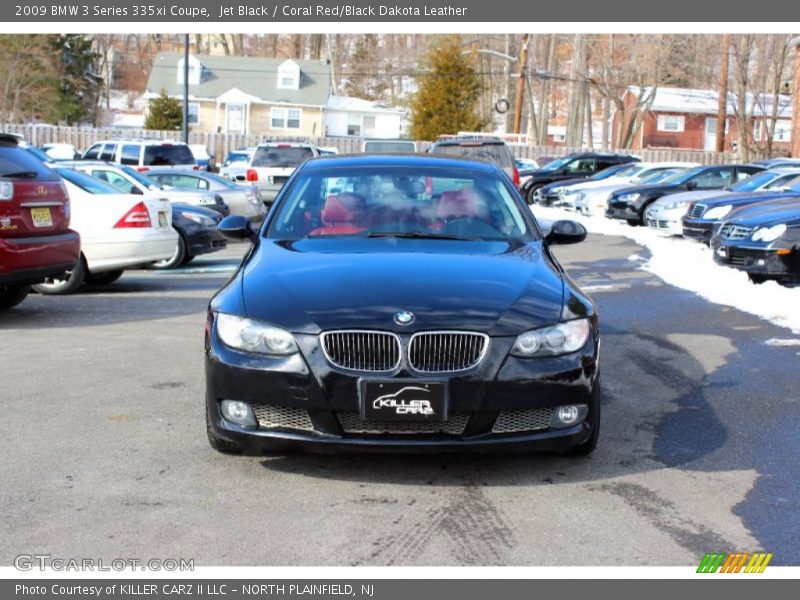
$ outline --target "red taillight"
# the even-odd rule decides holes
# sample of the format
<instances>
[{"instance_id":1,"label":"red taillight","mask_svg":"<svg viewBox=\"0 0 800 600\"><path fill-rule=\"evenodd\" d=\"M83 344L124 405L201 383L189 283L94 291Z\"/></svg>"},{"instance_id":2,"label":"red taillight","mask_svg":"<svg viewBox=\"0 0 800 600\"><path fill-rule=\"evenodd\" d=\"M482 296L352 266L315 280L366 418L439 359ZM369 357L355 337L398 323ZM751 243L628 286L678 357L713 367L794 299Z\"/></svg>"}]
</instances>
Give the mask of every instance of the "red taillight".
<instances>
[{"instance_id":1,"label":"red taillight","mask_svg":"<svg viewBox=\"0 0 800 600\"><path fill-rule=\"evenodd\" d=\"M433 195L433 182L432 178L428 176L428 177L425 178L425 193L429 195Z\"/></svg>"},{"instance_id":2,"label":"red taillight","mask_svg":"<svg viewBox=\"0 0 800 600\"><path fill-rule=\"evenodd\" d=\"M194 165L192 168L192 170L200 170L200 169L199 165Z\"/></svg>"},{"instance_id":3,"label":"red taillight","mask_svg":"<svg viewBox=\"0 0 800 600\"><path fill-rule=\"evenodd\" d=\"M126 213L114 226L114 228L143 228L152 227L152 225L148 209L144 202L139 202Z\"/></svg>"},{"instance_id":4,"label":"red taillight","mask_svg":"<svg viewBox=\"0 0 800 600\"><path fill-rule=\"evenodd\" d=\"M143 173L149 171L149 167L141 166L137 167L136 166L136 170L141 173Z\"/></svg>"},{"instance_id":5,"label":"red taillight","mask_svg":"<svg viewBox=\"0 0 800 600\"><path fill-rule=\"evenodd\" d=\"M520 177L518 169L514 166L512 168L512 180L516 187L519 187L520 183Z\"/></svg>"},{"instance_id":6,"label":"red taillight","mask_svg":"<svg viewBox=\"0 0 800 600\"><path fill-rule=\"evenodd\" d=\"M258 174L256 170L252 169L248 169L246 172L246 181L251 182L257 182L258 180Z\"/></svg>"}]
</instances>

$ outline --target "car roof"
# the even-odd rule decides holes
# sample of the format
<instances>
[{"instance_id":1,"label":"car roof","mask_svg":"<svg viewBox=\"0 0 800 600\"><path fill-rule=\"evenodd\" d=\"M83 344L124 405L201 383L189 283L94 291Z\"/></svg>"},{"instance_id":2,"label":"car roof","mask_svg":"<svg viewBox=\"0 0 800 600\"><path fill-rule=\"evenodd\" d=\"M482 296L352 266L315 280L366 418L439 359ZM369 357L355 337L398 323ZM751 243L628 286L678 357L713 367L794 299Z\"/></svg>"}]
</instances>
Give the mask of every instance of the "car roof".
<instances>
[{"instance_id":1,"label":"car roof","mask_svg":"<svg viewBox=\"0 0 800 600\"><path fill-rule=\"evenodd\" d=\"M120 143L139 143L149 145L188 145L181 141L168 139L153 139L131 138L113 138L115 139L100 140L90 145L94 146L98 144L113 143L119 144Z\"/></svg>"},{"instance_id":2,"label":"car roof","mask_svg":"<svg viewBox=\"0 0 800 600\"><path fill-rule=\"evenodd\" d=\"M447 138L438 140L434 142L433 146L441 146L445 145L449 146L454 145L463 146L490 145L506 145L506 143L501 139L494 137L459 137L457 138Z\"/></svg>"},{"instance_id":3,"label":"car roof","mask_svg":"<svg viewBox=\"0 0 800 600\"><path fill-rule=\"evenodd\" d=\"M314 144L307 142L289 141L274 140L266 142L261 143L255 148L264 147L275 147L279 146L298 147L306 147L313 148Z\"/></svg>"},{"instance_id":4,"label":"car roof","mask_svg":"<svg viewBox=\"0 0 800 600\"><path fill-rule=\"evenodd\" d=\"M109 161L95 160L65 160L63 161L59 161L55 164L72 168L82 166L102 166L115 168L119 168L123 165Z\"/></svg>"},{"instance_id":5,"label":"car roof","mask_svg":"<svg viewBox=\"0 0 800 600\"><path fill-rule=\"evenodd\" d=\"M300 166L304 169L328 168L332 166L350 167L355 166L411 166L453 168L468 168L487 173L496 173L500 170L493 163L469 158L442 154L384 153L386 154L341 154L309 159Z\"/></svg>"}]
</instances>

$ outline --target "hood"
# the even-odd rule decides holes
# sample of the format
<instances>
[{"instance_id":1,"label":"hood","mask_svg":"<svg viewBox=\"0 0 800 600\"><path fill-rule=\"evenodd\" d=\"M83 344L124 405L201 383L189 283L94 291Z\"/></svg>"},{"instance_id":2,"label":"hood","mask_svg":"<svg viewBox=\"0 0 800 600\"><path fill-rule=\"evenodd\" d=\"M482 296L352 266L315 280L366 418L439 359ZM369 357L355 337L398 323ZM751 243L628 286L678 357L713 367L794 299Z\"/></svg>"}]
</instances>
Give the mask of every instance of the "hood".
<instances>
[{"instance_id":1,"label":"hood","mask_svg":"<svg viewBox=\"0 0 800 600\"><path fill-rule=\"evenodd\" d=\"M317 333L322 330L345 328L382 329L408 333L419 330L456 329L481 331L494 335L516 335L528 329L556 322L561 316L564 283L561 274L544 252L541 242L521 243L394 239L307 239L296 241L261 240L256 252L239 274L246 312L249 317L273 323L294 332ZM417 319L410 327L400 327L394 323L393 316L400 311L411 311Z\"/></svg>"},{"instance_id":2,"label":"hood","mask_svg":"<svg viewBox=\"0 0 800 600\"><path fill-rule=\"evenodd\" d=\"M687 204L711 198L727 198L734 194L720 190L704 190L700 191L692 191L670 194L668 198L662 198L655 201L653 205L662 206L678 202Z\"/></svg>"},{"instance_id":3,"label":"hood","mask_svg":"<svg viewBox=\"0 0 800 600\"><path fill-rule=\"evenodd\" d=\"M632 194L636 193L644 195L651 194L661 194L677 192L686 189L680 185L670 185L650 184L648 185L638 185L621 187L614 191L614 196L619 196L625 194Z\"/></svg>"},{"instance_id":4,"label":"hood","mask_svg":"<svg viewBox=\"0 0 800 600\"><path fill-rule=\"evenodd\" d=\"M630 184L630 179L626 177L616 177L612 176L602 180L584 181L580 184L572 187L570 191L574 192L585 191L583 190L592 191L607 190L611 191Z\"/></svg>"},{"instance_id":5,"label":"hood","mask_svg":"<svg viewBox=\"0 0 800 600\"><path fill-rule=\"evenodd\" d=\"M734 222L742 226L753 227L767 226L773 224L784 223L788 225L795 225L800 224L800 195L795 197L748 205L730 213L725 220L726 223Z\"/></svg>"},{"instance_id":6,"label":"hood","mask_svg":"<svg viewBox=\"0 0 800 600\"><path fill-rule=\"evenodd\" d=\"M762 191L731 193L724 195L717 195L702 202L707 208L726 205L741 206L776 200L785 199L797 198L797 194L793 195L789 192L784 192L773 190Z\"/></svg>"}]
</instances>

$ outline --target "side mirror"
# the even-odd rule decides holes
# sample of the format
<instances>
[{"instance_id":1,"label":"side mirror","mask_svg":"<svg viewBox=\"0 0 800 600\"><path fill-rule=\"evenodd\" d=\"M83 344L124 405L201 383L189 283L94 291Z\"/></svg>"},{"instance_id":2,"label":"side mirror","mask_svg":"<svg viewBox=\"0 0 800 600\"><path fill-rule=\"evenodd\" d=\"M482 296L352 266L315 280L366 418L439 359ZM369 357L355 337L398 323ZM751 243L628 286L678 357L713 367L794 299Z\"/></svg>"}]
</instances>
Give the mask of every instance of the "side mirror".
<instances>
[{"instance_id":1,"label":"side mirror","mask_svg":"<svg viewBox=\"0 0 800 600\"><path fill-rule=\"evenodd\" d=\"M237 240L242 240L247 239L251 241L255 240L257 233L253 228L250 220L246 217L239 215L232 215L224 218L220 223L217 230L224 236L230 239Z\"/></svg>"},{"instance_id":2,"label":"side mirror","mask_svg":"<svg viewBox=\"0 0 800 600\"><path fill-rule=\"evenodd\" d=\"M696 189L698 185L696 181L688 181L685 186L687 190L694 190Z\"/></svg>"},{"instance_id":3,"label":"side mirror","mask_svg":"<svg viewBox=\"0 0 800 600\"><path fill-rule=\"evenodd\" d=\"M552 223L550 230L545 237L545 241L550 245L557 244L572 244L584 241L587 235L586 229L579 223L569 220L559 220Z\"/></svg>"}]
</instances>

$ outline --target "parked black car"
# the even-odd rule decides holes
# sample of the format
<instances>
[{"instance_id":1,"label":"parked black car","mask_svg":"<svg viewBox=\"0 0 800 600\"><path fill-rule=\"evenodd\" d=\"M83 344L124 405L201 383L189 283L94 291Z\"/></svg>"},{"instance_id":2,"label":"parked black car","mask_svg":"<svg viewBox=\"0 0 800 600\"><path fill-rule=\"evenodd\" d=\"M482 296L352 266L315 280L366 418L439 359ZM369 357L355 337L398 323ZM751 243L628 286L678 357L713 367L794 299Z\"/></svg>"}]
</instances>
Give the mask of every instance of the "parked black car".
<instances>
[{"instance_id":1,"label":"parked black car","mask_svg":"<svg viewBox=\"0 0 800 600\"><path fill-rule=\"evenodd\" d=\"M687 212L683 219L683 236L688 239L692 239L708 244L714 231L716 231L721 223L727 220L732 212L744 207L800 195L800 181L787 187L769 190L741 193L731 193L694 202L689 205Z\"/></svg>"},{"instance_id":2,"label":"parked black car","mask_svg":"<svg viewBox=\"0 0 800 600\"><path fill-rule=\"evenodd\" d=\"M711 245L715 262L719 264L730 266L748 273L751 280L757 283L772 279L784 283L800 283L800 197L796 197L750 206L733 212L712 238Z\"/></svg>"},{"instance_id":3,"label":"parked black car","mask_svg":"<svg viewBox=\"0 0 800 600\"><path fill-rule=\"evenodd\" d=\"M528 173L529 179L522 185L521 192L528 204L533 204L535 200L534 195L536 191L543 186L554 182L572 179L585 179L612 166L634 162L639 162L640 158L633 155L591 152L574 153L553 161L538 170Z\"/></svg>"},{"instance_id":4,"label":"parked black car","mask_svg":"<svg viewBox=\"0 0 800 600\"><path fill-rule=\"evenodd\" d=\"M609 218L625 220L632 225L644 224L644 215L647 208L651 203L666 195L687 191L721 189L764 169L760 166L731 164L732 165L718 165L697 167L681 173L661 183L627 187L613 192L609 198L605 214Z\"/></svg>"},{"instance_id":5,"label":"parked black car","mask_svg":"<svg viewBox=\"0 0 800 600\"><path fill-rule=\"evenodd\" d=\"M168 269L187 264L197 256L222 250L227 246L227 239L219 233L218 227L223 217L218 211L184 203L172 203L172 225L179 235L178 243L175 253L171 258L151 264L151 268L158 269Z\"/></svg>"},{"instance_id":6,"label":"parked black car","mask_svg":"<svg viewBox=\"0 0 800 600\"><path fill-rule=\"evenodd\" d=\"M584 177L561 180L542 186L535 190L533 196L535 203L549 207L560 200L559 190L590 181L597 181L607 179L613 176L617 176L623 171L630 168L634 163L621 163L602 170L588 177ZM524 171L520 171L520 176L523 177Z\"/></svg>"},{"instance_id":7,"label":"parked black car","mask_svg":"<svg viewBox=\"0 0 800 600\"><path fill-rule=\"evenodd\" d=\"M231 215L219 225L223 234L254 243L236 274L210 301L205 340L206 410L209 441L217 451L259 453L298 447L316 450L484 451L489 449L550 450L586 455L595 448L600 424L599 333L596 306L565 273L550 250L550 244L581 242L587 230L573 221L555 221L545 237L512 182L493 164L446 157L408 154L339 156L308 160L292 174L258 233L246 218Z\"/></svg>"}]
</instances>

